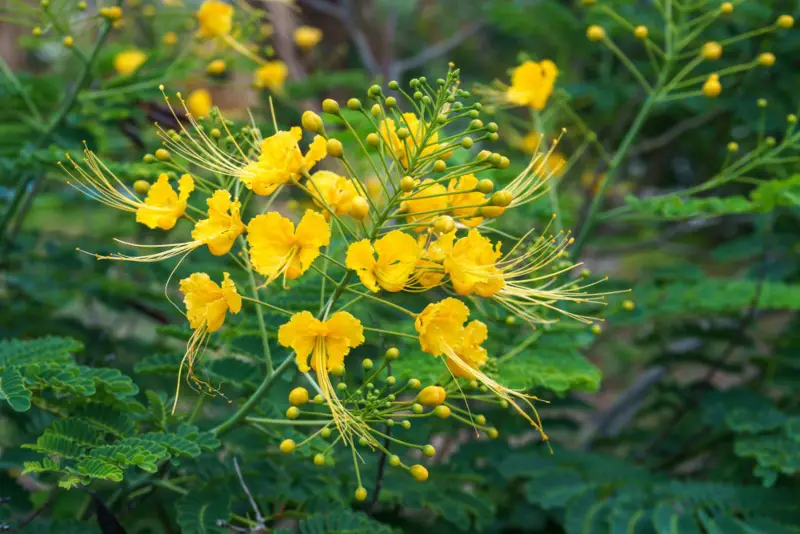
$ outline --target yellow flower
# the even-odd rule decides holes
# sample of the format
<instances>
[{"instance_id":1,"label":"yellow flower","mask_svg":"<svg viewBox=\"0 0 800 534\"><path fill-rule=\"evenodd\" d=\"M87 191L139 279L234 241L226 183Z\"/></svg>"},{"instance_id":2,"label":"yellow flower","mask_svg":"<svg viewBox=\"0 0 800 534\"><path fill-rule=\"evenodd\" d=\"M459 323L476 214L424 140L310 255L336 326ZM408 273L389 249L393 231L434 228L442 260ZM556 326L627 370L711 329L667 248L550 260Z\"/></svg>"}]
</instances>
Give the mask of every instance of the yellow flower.
<instances>
[{"instance_id":1,"label":"yellow flower","mask_svg":"<svg viewBox=\"0 0 800 534\"><path fill-rule=\"evenodd\" d=\"M353 418L337 397L328 373L333 369L344 365L344 359L349 353L351 349L364 343L363 328L361 322L350 314L343 311L335 312L325 321L318 320L308 310L292 315L290 320L278 329L278 341L282 346L292 348L295 352L295 360L300 372L305 373L312 369L316 372L321 393L327 402L333 419L345 442L352 443L352 433L356 434L372 443L374 439L370 437L370 433L364 430L365 424Z\"/></svg>"},{"instance_id":2,"label":"yellow flower","mask_svg":"<svg viewBox=\"0 0 800 534\"><path fill-rule=\"evenodd\" d=\"M205 0L196 13L200 28L198 33L201 37L210 38L227 36L230 32L232 28L232 22L234 11L232 6L218 0Z\"/></svg>"},{"instance_id":3,"label":"yellow flower","mask_svg":"<svg viewBox=\"0 0 800 534\"><path fill-rule=\"evenodd\" d=\"M198 389L207 391L212 394L218 392L213 386L197 378L193 372L194 364L198 356L205 346L208 335L220 329L223 324L228 311L235 314L241 310L242 300L233 282L226 271L221 286L216 283L205 273L195 273L180 281L180 290L184 295L184 301L190 326L194 330L187 344L187 348L179 368L178 383L172 411L174 413L178 402L183 366L187 366L187 379L192 381Z\"/></svg>"},{"instance_id":4,"label":"yellow flower","mask_svg":"<svg viewBox=\"0 0 800 534\"><path fill-rule=\"evenodd\" d=\"M422 181L417 191L406 196L404 201L407 211L407 219L408 223L418 223L424 226L415 227L416 231L421 232L425 230L427 224L448 208L448 203L447 190L443 185L434 183L430 178Z\"/></svg>"},{"instance_id":5,"label":"yellow flower","mask_svg":"<svg viewBox=\"0 0 800 534\"><path fill-rule=\"evenodd\" d=\"M460 295L466 295L477 294L484 297L492 296L500 290L504 285L503 273L499 270L496 264L503 254L499 251L502 243L498 242L493 248L491 241L474 229L469 232L467 236L456 241L451 252L444 260L444 266L452 281L455 291Z\"/></svg>"},{"instance_id":6,"label":"yellow flower","mask_svg":"<svg viewBox=\"0 0 800 534\"><path fill-rule=\"evenodd\" d=\"M421 257L416 266L414 276L417 283L423 288L428 289L439 285L442 281L446 273L442 265L443 260L452 250L456 233L456 229L446 234L442 234L434 241L429 241L429 236L420 236L419 241L420 247L424 249Z\"/></svg>"},{"instance_id":7,"label":"yellow flower","mask_svg":"<svg viewBox=\"0 0 800 534\"><path fill-rule=\"evenodd\" d=\"M253 85L259 89L268 89L274 92L280 92L283 88L283 86L288 74L288 66L282 61L276 59L271 61L267 61L255 71Z\"/></svg>"},{"instance_id":8,"label":"yellow flower","mask_svg":"<svg viewBox=\"0 0 800 534\"><path fill-rule=\"evenodd\" d=\"M173 228L180 217L184 215L190 193L194 190L194 181L190 175L185 174L179 179L179 196L169 183L169 177L162 173L150 188L143 205L139 207L136 213L136 221L145 225L151 229L159 228L165 230L169 230Z\"/></svg>"},{"instance_id":9,"label":"yellow flower","mask_svg":"<svg viewBox=\"0 0 800 534\"><path fill-rule=\"evenodd\" d=\"M322 30L314 27L304 25L296 28L294 35L294 41L297 46L307 49L315 47L321 40L323 36Z\"/></svg>"},{"instance_id":10,"label":"yellow flower","mask_svg":"<svg viewBox=\"0 0 800 534\"><path fill-rule=\"evenodd\" d=\"M415 113L402 113L403 120L396 123L393 119L388 118L381 121L379 125L379 132L385 142L392 150L403 166L407 168L413 158L417 160L438 150L438 132L426 137L426 133L429 125L419 120ZM402 141L398 136L397 131L402 128L408 129L409 136Z\"/></svg>"},{"instance_id":11,"label":"yellow flower","mask_svg":"<svg viewBox=\"0 0 800 534\"><path fill-rule=\"evenodd\" d=\"M480 345L488 339L488 328L482 321L474 320L466 325L463 338L459 346L454 348L454 351L466 365L457 365L449 357L446 362L449 369L454 376L471 380L475 380L478 376L475 371L484 365L487 359L487 350Z\"/></svg>"},{"instance_id":12,"label":"yellow flower","mask_svg":"<svg viewBox=\"0 0 800 534\"><path fill-rule=\"evenodd\" d=\"M556 66L551 60L545 60L539 63L532 61L526 61L514 69L511 79L511 86L507 91L508 100L515 105L526 106L539 110L544 109L545 105L553 90L558 71Z\"/></svg>"},{"instance_id":13,"label":"yellow flower","mask_svg":"<svg viewBox=\"0 0 800 534\"><path fill-rule=\"evenodd\" d=\"M316 171L310 178L307 184L307 188L313 196L314 203L321 208L326 206L337 215L345 215L349 214L353 206L353 202L359 195L354 183L346 177L338 175L329 171ZM326 210L325 214L327 219L329 214Z\"/></svg>"},{"instance_id":14,"label":"yellow flower","mask_svg":"<svg viewBox=\"0 0 800 534\"><path fill-rule=\"evenodd\" d=\"M212 108L212 100L211 95L207 89L201 88L189 93L186 100L186 104L188 111L197 118L202 118L208 116Z\"/></svg>"},{"instance_id":15,"label":"yellow flower","mask_svg":"<svg viewBox=\"0 0 800 534\"><path fill-rule=\"evenodd\" d=\"M414 270L421 253L416 241L413 237L400 231L394 230L372 243L367 239L356 242L350 245L347 252L346 261L347 268L355 270L363 284L373 292L379 291L379 286L390 292L398 292L403 290ZM377 252L377 261L374 257Z\"/></svg>"},{"instance_id":16,"label":"yellow flower","mask_svg":"<svg viewBox=\"0 0 800 534\"><path fill-rule=\"evenodd\" d=\"M506 388L479 370L486 358L486 353L480 346L488 334L486 326L479 321L474 321L465 328L464 324L469 316L469 310L464 303L454 298L446 298L439 302L429 304L416 318L415 327L418 333L420 346L423 351L436 357L445 356L448 369L457 369L458 375L479 381L500 398L507 401L541 433L544 439L547 439L542 430L540 422L534 420L515 402L514 398L522 401L537 414L529 399L536 399L531 396Z\"/></svg>"},{"instance_id":17,"label":"yellow flower","mask_svg":"<svg viewBox=\"0 0 800 534\"><path fill-rule=\"evenodd\" d=\"M168 46L174 46L178 41L178 37L175 32L169 31L164 34L162 38L162 42Z\"/></svg>"},{"instance_id":18,"label":"yellow flower","mask_svg":"<svg viewBox=\"0 0 800 534\"><path fill-rule=\"evenodd\" d=\"M207 201L209 218L198 221L192 233L192 238L207 244L211 253L217 257L228 253L232 247L237 237L243 233L245 229L240 217L241 204L237 201L232 202L230 193L225 190L218 190Z\"/></svg>"},{"instance_id":19,"label":"yellow flower","mask_svg":"<svg viewBox=\"0 0 800 534\"><path fill-rule=\"evenodd\" d=\"M139 69L140 66L145 63L147 59L147 55L139 50L133 49L131 50L123 51L116 54L113 60L113 66L117 73L121 75L128 75L132 74Z\"/></svg>"},{"instance_id":20,"label":"yellow flower","mask_svg":"<svg viewBox=\"0 0 800 534\"><path fill-rule=\"evenodd\" d=\"M482 193L476 191L479 180L472 174L465 174L457 179L452 179L448 186L448 191L452 194L446 197L454 217L458 218L458 221L469 227L474 227L478 225L483 221L483 217L471 217L478 208L475 206L485 204L485 199Z\"/></svg>"},{"instance_id":21,"label":"yellow flower","mask_svg":"<svg viewBox=\"0 0 800 534\"><path fill-rule=\"evenodd\" d=\"M227 312L239 313L242 303L242 298L238 293L234 283L226 272L221 286L211 280L207 273L195 273L180 281L180 290L184 295L184 300L191 329L204 329L210 332L215 332L220 329L223 324Z\"/></svg>"},{"instance_id":22,"label":"yellow flower","mask_svg":"<svg viewBox=\"0 0 800 534\"><path fill-rule=\"evenodd\" d=\"M268 284L283 274L285 279L296 279L305 272L319 255L321 247L330 244L330 229L323 216L311 210L307 210L296 229L293 222L275 212L259 215L252 219L247 227L251 261L254 269L267 278Z\"/></svg>"},{"instance_id":23,"label":"yellow flower","mask_svg":"<svg viewBox=\"0 0 800 534\"><path fill-rule=\"evenodd\" d=\"M257 161L248 163L242 172L241 179L244 184L255 193L261 195L269 195L280 185L288 183L301 177L302 172L307 172L326 155L326 140L320 136L315 136L306 155L302 154L298 144L302 136L302 130L298 127L294 127L289 131L279 131L275 134L262 141L260 148L261 152Z\"/></svg>"},{"instance_id":24,"label":"yellow flower","mask_svg":"<svg viewBox=\"0 0 800 534\"><path fill-rule=\"evenodd\" d=\"M533 154L537 153L541 145L542 139L542 135L535 131L532 131L528 133L520 140L519 149L523 152L527 154Z\"/></svg>"}]
</instances>

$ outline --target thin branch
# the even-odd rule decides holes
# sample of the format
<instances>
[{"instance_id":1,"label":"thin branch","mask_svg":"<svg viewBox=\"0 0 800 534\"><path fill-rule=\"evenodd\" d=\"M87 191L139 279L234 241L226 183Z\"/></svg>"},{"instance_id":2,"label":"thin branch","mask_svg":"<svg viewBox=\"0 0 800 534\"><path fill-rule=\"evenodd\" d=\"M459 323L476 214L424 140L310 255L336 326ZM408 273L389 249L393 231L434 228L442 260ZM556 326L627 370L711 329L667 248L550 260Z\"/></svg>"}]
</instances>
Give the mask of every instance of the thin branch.
<instances>
[{"instance_id":1,"label":"thin branch","mask_svg":"<svg viewBox=\"0 0 800 534\"><path fill-rule=\"evenodd\" d=\"M257 525L255 526L253 531L257 532L261 530L265 530L265 520L260 511L249 489L244 480L236 457L234 457L233 462L235 471L240 484L247 497L250 504L255 513Z\"/></svg>"},{"instance_id":2,"label":"thin branch","mask_svg":"<svg viewBox=\"0 0 800 534\"><path fill-rule=\"evenodd\" d=\"M685 133L695 129L711 121L723 113L725 109L719 108L700 115L695 116L678 123L670 129L660 135L650 139L645 139L635 146L629 151L629 157L639 155L662 148L677 139Z\"/></svg>"},{"instance_id":3,"label":"thin branch","mask_svg":"<svg viewBox=\"0 0 800 534\"><path fill-rule=\"evenodd\" d=\"M408 58L396 61L392 67L394 76L392 76L393 79L398 78L406 71L423 66L423 65L446 54L480 31L484 23L478 22L461 29L450 37L428 47L417 54Z\"/></svg>"}]
</instances>

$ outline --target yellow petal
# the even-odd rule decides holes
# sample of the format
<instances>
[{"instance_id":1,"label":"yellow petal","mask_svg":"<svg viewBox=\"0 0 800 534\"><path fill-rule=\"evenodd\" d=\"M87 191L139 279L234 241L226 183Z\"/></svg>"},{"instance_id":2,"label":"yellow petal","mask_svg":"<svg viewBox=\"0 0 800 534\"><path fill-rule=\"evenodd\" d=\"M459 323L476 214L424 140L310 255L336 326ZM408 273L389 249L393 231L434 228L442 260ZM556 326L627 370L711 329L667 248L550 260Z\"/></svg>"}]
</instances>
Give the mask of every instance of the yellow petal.
<instances>
[{"instance_id":1,"label":"yellow petal","mask_svg":"<svg viewBox=\"0 0 800 534\"><path fill-rule=\"evenodd\" d=\"M320 214L311 210L307 210L297 227L295 234L295 240L299 248L296 260L298 264L292 267L299 270L297 276L305 272L319 255L320 247L329 245L330 239L330 229L328 224L324 217Z\"/></svg>"},{"instance_id":2,"label":"yellow petal","mask_svg":"<svg viewBox=\"0 0 800 534\"><path fill-rule=\"evenodd\" d=\"M415 327L419 335L420 346L423 351L433 355L438 356L455 347L459 346L464 332L463 324L469 316L469 310L463 302L454 298L447 298L437 303L429 304L417 317L415 321Z\"/></svg>"},{"instance_id":3,"label":"yellow petal","mask_svg":"<svg viewBox=\"0 0 800 534\"><path fill-rule=\"evenodd\" d=\"M315 347L319 331L323 324L308 311L303 311L292 316L289 321L280 327L278 333L278 341L282 346L292 348L296 354L296 363L300 372L307 372L311 369L308 364L308 359Z\"/></svg>"},{"instance_id":4,"label":"yellow petal","mask_svg":"<svg viewBox=\"0 0 800 534\"><path fill-rule=\"evenodd\" d=\"M421 254L421 250L413 237L400 231L394 230L375 242L374 247L378 255L375 273L381 287L391 292L397 292L403 289L412 273Z\"/></svg>"},{"instance_id":5,"label":"yellow petal","mask_svg":"<svg viewBox=\"0 0 800 534\"><path fill-rule=\"evenodd\" d=\"M294 246L294 224L288 219L275 212L255 216L249 223L247 239L250 246L250 258L255 270L271 281L278 276L291 257Z\"/></svg>"},{"instance_id":6,"label":"yellow petal","mask_svg":"<svg viewBox=\"0 0 800 534\"><path fill-rule=\"evenodd\" d=\"M326 156L327 153L325 140L322 136L316 135L309 147L309 149L304 158L303 165L306 171L310 170L315 165Z\"/></svg>"},{"instance_id":7,"label":"yellow petal","mask_svg":"<svg viewBox=\"0 0 800 534\"><path fill-rule=\"evenodd\" d=\"M240 312L242 304L242 299L238 292L234 283L230 278L229 273L225 272L223 281L221 285L221 289L229 310L235 314Z\"/></svg>"},{"instance_id":8,"label":"yellow petal","mask_svg":"<svg viewBox=\"0 0 800 534\"><path fill-rule=\"evenodd\" d=\"M328 333L325 338L325 343L327 358L327 370L329 371L336 367L344 364L344 357L350 352L351 348L361 345L364 341L363 330L361 322L349 313L341 311L333 314L325 323Z\"/></svg>"},{"instance_id":9,"label":"yellow petal","mask_svg":"<svg viewBox=\"0 0 800 534\"><path fill-rule=\"evenodd\" d=\"M349 246L346 257L346 268L355 270L362 283L373 292L380 291L374 273L376 262L373 251L373 248L368 238L354 243Z\"/></svg>"}]
</instances>

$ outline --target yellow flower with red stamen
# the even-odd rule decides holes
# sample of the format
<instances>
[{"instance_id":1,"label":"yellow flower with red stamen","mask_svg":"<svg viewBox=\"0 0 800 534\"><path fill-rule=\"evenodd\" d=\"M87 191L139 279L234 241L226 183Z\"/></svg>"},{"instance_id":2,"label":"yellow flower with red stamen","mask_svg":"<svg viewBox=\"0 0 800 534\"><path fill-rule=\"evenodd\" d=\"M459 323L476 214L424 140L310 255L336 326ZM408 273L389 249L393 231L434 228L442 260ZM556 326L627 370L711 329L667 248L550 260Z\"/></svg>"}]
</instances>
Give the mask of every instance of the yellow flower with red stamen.
<instances>
[{"instance_id":1,"label":"yellow flower with red stamen","mask_svg":"<svg viewBox=\"0 0 800 534\"><path fill-rule=\"evenodd\" d=\"M232 28L234 9L231 5L225 3L218 0L205 0L196 13L199 24L198 35L206 38L223 37L228 35Z\"/></svg>"},{"instance_id":2,"label":"yellow flower with red stamen","mask_svg":"<svg viewBox=\"0 0 800 534\"><path fill-rule=\"evenodd\" d=\"M175 191L169 183L169 178L167 174L162 173L150 188L144 202L136 211L136 221L152 229L159 228L167 231L174 227L178 219L184 215L190 193L194 190L194 181L190 175L185 174L180 178L178 188L179 193Z\"/></svg>"},{"instance_id":3,"label":"yellow flower with red stamen","mask_svg":"<svg viewBox=\"0 0 800 534\"><path fill-rule=\"evenodd\" d=\"M302 137L302 130L298 127L294 127L289 131L280 131L262 141L260 147L261 151L256 161L248 163L242 172L240 177L244 185L259 195L269 195L279 186L299 179L303 172L307 172L326 155L326 140L320 136L315 136L306 155L302 154L298 143Z\"/></svg>"},{"instance_id":4,"label":"yellow flower with red stamen","mask_svg":"<svg viewBox=\"0 0 800 534\"><path fill-rule=\"evenodd\" d=\"M267 278L268 284L283 274L285 279L296 279L306 271L320 254L320 247L329 245L330 237L330 228L322 215L308 209L296 229L292 221L275 212L259 215L253 218L247 226L250 259L254 269Z\"/></svg>"},{"instance_id":5,"label":"yellow flower with red stamen","mask_svg":"<svg viewBox=\"0 0 800 534\"><path fill-rule=\"evenodd\" d=\"M351 244L348 249L346 259L347 268L355 270L363 284L373 292L379 291L379 286L390 292L399 292L405 288L421 255L421 251L415 239L411 236L395 229L373 243L366 239Z\"/></svg>"},{"instance_id":6,"label":"yellow flower with red stamen","mask_svg":"<svg viewBox=\"0 0 800 534\"><path fill-rule=\"evenodd\" d=\"M526 61L512 71L511 86L507 90L507 98L512 104L529 107L538 110L542 110L553 91L555 82L558 72L556 65L551 60L544 60L538 63L533 61Z\"/></svg>"},{"instance_id":7,"label":"yellow flower with red stamen","mask_svg":"<svg viewBox=\"0 0 800 534\"><path fill-rule=\"evenodd\" d=\"M217 257L228 253L232 247L237 237L245 231L245 226L241 220L240 214L241 204L237 201L231 201L231 196L229 192L224 190L217 190L207 201L209 218L198 221L192 232L192 238L207 244L211 253Z\"/></svg>"}]
</instances>

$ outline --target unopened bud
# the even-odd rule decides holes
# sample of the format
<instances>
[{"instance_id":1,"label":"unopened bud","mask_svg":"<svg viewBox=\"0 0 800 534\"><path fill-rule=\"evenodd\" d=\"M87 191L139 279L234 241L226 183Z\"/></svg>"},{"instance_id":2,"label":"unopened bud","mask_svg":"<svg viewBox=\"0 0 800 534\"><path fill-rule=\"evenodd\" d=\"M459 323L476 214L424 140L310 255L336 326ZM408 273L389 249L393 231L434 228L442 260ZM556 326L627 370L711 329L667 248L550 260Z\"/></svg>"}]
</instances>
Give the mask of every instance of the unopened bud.
<instances>
[{"instance_id":1,"label":"unopened bud","mask_svg":"<svg viewBox=\"0 0 800 534\"><path fill-rule=\"evenodd\" d=\"M169 151L163 148L160 148L155 151L155 157L160 161L169 161L171 157Z\"/></svg>"},{"instance_id":2,"label":"unopened bud","mask_svg":"<svg viewBox=\"0 0 800 534\"><path fill-rule=\"evenodd\" d=\"M451 216L445 215L441 215L434 220L433 226L435 231L440 234L445 234L450 232L455 229L455 222Z\"/></svg>"},{"instance_id":3,"label":"unopened bud","mask_svg":"<svg viewBox=\"0 0 800 534\"><path fill-rule=\"evenodd\" d=\"M347 106L350 110L357 111L361 109L362 105L360 100L356 98L352 98L347 101Z\"/></svg>"},{"instance_id":4,"label":"unopened bud","mask_svg":"<svg viewBox=\"0 0 800 534\"><path fill-rule=\"evenodd\" d=\"M145 180L138 180L134 182L133 187L135 192L141 195L147 194L150 188L150 183Z\"/></svg>"},{"instance_id":5,"label":"unopened bud","mask_svg":"<svg viewBox=\"0 0 800 534\"><path fill-rule=\"evenodd\" d=\"M340 115L340 108L338 102L332 99L325 99L322 103L322 108L324 112L334 115Z\"/></svg>"},{"instance_id":6,"label":"unopened bud","mask_svg":"<svg viewBox=\"0 0 800 534\"><path fill-rule=\"evenodd\" d=\"M446 163L444 160L438 159L440 160L436 160L433 166L433 171L437 173L441 173L445 171L447 167Z\"/></svg>"},{"instance_id":7,"label":"unopened bud","mask_svg":"<svg viewBox=\"0 0 800 534\"><path fill-rule=\"evenodd\" d=\"M307 110L302 114L301 121L303 128L312 133L318 133L322 130L323 126L323 122L320 116L311 110Z\"/></svg>"},{"instance_id":8,"label":"unopened bud","mask_svg":"<svg viewBox=\"0 0 800 534\"><path fill-rule=\"evenodd\" d=\"M605 36L605 30L598 25L592 25L587 28L586 34L587 38L591 41L598 41L602 40Z\"/></svg>"},{"instance_id":9,"label":"unopened bud","mask_svg":"<svg viewBox=\"0 0 800 534\"><path fill-rule=\"evenodd\" d=\"M492 192L494 188L494 183L489 179L483 179L478 182L477 188L480 193L484 194L488 194Z\"/></svg>"},{"instance_id":10,"label":"unopened bud","mask_svg":"<svg viewBox=\"0 0 800 534\"><path fill-rule=\"evenodd\" d=\"M491 203L493 206L506 207L510 205L513 199L513 194L506 190L502 190L494 193L491 198Z\"/></svg>"},{"instance_id":11,"label":"unopened bud","mask_svg":"<svg viewBox=\"0 0 800 534\"><path fill-rule=\"evenodd\" d=\"M335 158L341 158L343 154L343 145L339 140L335 139L329 139L326 144L326 150L328 155Z\"/></svg>"}]
</instances>

